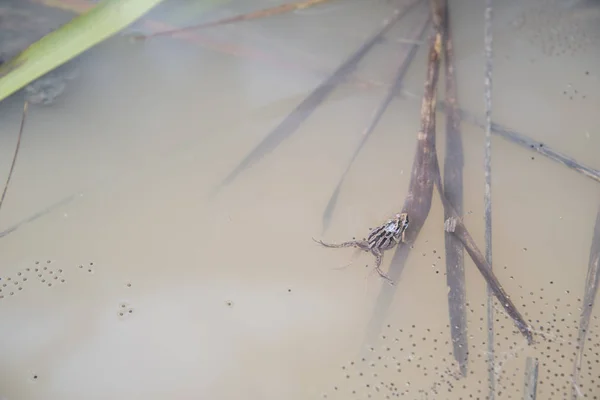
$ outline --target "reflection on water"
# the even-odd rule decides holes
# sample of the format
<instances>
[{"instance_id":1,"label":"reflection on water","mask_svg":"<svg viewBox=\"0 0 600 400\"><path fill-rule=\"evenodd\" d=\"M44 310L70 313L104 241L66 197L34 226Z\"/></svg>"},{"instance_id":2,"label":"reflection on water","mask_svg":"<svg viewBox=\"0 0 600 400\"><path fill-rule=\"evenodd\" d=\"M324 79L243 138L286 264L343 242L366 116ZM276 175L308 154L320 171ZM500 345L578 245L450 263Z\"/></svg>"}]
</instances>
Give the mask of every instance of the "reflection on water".
<instances>
[{"instance_id":1,"label":"reflection on water","mask_svg":"<svg viewBox=\"0 0 600 400\"><path fill-rule=\"evenodd\" d=\"M208 195L260 141L388 17L396 2L328 2L319 8L207 30L184 38L158 37L144 43L132 43L120 35L97 47L79 60L80 75L51 106L31 106L14 175L0 214L0 232L12 227L67 197L68 201L1 238L2 393L5 399L199 398L232 399L383 398L432 399L487 398L488 388L484 282L470 259L466 260L469 375L460 379L452 353L446 289L442 206L436 194L427 220L411 250L380 333L369 343L363 343L379 292L386 284L373 272L371 255L323 249L310 239L320 236L323 211L375 108L384 97L404 50L398 40L383 40L366 55L348 81L340 85L289 138L213 197ZM497 303L494 317L496 399L523 399L527 356L539 359L538 399L570 397L581 308L600 191L600 184L542 156L494 136L493 141L494 270L512 299L536 330L536 344L528 347ZM494 4L494 120L599 170L600 53L592 44L599 37L597 3L589 1L585 19L577 7L535 0ZM419 122L420 102L404 95L393 100L345 178L325 241L337 242L361 235L400 210L407 192ZM483 3L451 1L459 98L462 108L483 115ZM481 129L465 123L462 127L464 154L464 222L483 249L483 137ZM576 390L591 399L599 393L600 322L597 306L592 313ZM0 172L8 174L21 115L22 92L1 103ZM403 84L406 91L422 94L427 46L421 46ZM233 3L211 15L227 16L276 3L267 1L240 9ZM412 27L403 19L386 34L386 39L406 39ZM438 119L438 153L444 158L444 117ZM161 7L148 18L161 19ZM387 272L391 254L381 267Z\"/></svg>"}]
</instances>

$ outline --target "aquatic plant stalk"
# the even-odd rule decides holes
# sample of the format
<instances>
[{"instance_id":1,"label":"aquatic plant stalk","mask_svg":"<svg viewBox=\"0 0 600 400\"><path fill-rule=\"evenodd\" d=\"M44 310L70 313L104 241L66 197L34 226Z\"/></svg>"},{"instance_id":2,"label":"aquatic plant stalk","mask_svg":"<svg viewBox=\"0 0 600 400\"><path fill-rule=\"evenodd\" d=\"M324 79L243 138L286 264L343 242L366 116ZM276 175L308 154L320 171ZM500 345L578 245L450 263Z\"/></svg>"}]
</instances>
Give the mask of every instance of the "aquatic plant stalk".
<instances>
[{"instance_id":1,"label":"aquatic plant stalk","mask_svg":"<svg viewBox=\"0 0 600 400\"><path fill-rule=\"evenodd\" d=\"M463 171L464 161L460 125L461 121L457 96L457 87L454 66L454 55L449 5L446 9L446 30L443 43L444 47L445 81L446 86L445 95L448 111L446 117L446 147L444 165L444 194L459 215L463 215ZM467 375L468 353L466 303L466 287L464 267L464 253L462 243L452 234L445 231L445 248L446 278L448 289L448 304L450 328L454 357L458 363L460 372L463 377ZM448 211L444 209L444 220L450 218Z\"/></svg>"},{"instance_id":2,"label":"aquatic plant stalk","mask_svg":"<svg viewBox=\"0 0 600 400\"><path fill-rule=\"evenodd\" d=\"M337 202L341 188L350 169L362 149L377 125L382 116L401 87L405 75L417 51L418 45L414 44L409 46L401 61L392 85L389 89L385 97L379 105L374 111L371 119L362 133L362 137L337 184L333 192L323 213L322 220L323 232L329 227ZM416 40L422 37L429 22L428 14L419 25L415 29L413 33L410 37Z\"/></svg>"},{"instance_id":3,"label":"aquatic plant stalk","mask_svg":"<svg viewBox=\"0 0 600 400\"><path fill-rule=\"evenodd\" d=\"M490 269L492 268L492 210L491 177L492 172L491 165L491 147L492 105L492 73L493 69L492 60L492 42L493 38L492 33L492 0L486 0L484 19L484 46L485 60L484 83L485 125L484 162L484 210L485 232L485 251L486 261ZM488 284L487 291L487 334L488 360L489 400L494 400L495 396L494 339L494 334L493 321L494 317L493 300L491 290Z\"/></svg>"},{"instance_id":4,"label":"aquatic plant stalk","mask_svg":"<svg viewBox=\"0 0 600 400\"><path fill-rule=\"evenodd\" d=\"M248 154L219 185L213 193L217 192L223 187L232 183L240 173L250 167L279 146L282 142L293 134L298 128L328 96L336 87L344 79L355 69L358 63L378 41L396 22L416 5L421 0L413 0L399 7L390 18L383 22L383 26L376 32L347 59L324 81L316 88L282 121L267 135L265 139Z\"/></svg>"},{"instance_id":5,"label":"aquatic plant stalk","mask_svg":"<svg viewBox=\"0 0 600 400\"><path fill-rule=\"evenodd\" d=\"M89 11L76 17L72 20L31 45L12 60L0 66L0 100L4 99L33 81L50 71L118 32L142 16L163 0L104 0Z\"/></svg>"}]
</instances>

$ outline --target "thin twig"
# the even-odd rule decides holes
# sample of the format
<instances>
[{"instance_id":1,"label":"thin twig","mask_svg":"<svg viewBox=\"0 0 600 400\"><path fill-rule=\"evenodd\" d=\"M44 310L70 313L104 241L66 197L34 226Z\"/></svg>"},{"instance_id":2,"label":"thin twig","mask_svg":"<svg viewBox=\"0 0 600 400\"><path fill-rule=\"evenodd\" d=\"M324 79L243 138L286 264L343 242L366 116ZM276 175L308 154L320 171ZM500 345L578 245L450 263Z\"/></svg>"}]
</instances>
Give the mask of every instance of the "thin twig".
<instances>
[{"instance_id":1,"label":"thin twig","mask_svg":"<svg viewBox=\"0 0 600 400\"><path fill-rule=\"evenodd\" d=\"M13 158L9 173L4 188L2 195L0 199L0 210L4 201L15 166L20 147L21 140L28 108L28 101L25 101L24 103L21 122L19 131L17 139L17 142L13 156Z\"/></svg>"},{"instance_id":2,"label":"thin twig","mask_svg":"<svg viewBox=\"0 0 600 400\"><path fill-rule=\"evenodd\" d=\"M337 86L341 81L353 71L358 63L364 56L397 21L422 0L413 0L395 10L394 15L383 23L382 27L374 34L355 52L343 63L337 68L335 72L316 88L279 124L268 134L266 138L247 155L221 183L213 192L213 195L223 187L233 182L240 173L255 163L268 153L272 151L295 132L304 120L306 120Z\"/></svg>"},{"instance_id":3,"label":"thin twig","mask_svg":"<svg viewBox=\"0 0 600 400\"><path fill-rule=\"evenodd\" d=\"M406 232L406 240L410 243L415 241L429 214L431 206L434 180L436 168L435 131L435 116L437 85L439 73L445 15L443 8L442 0L430 0L434 31L434 35L431 39L429 51L424 93L421 106L421 126L417 136L417 142L408 191L401 212L407 212L410 216L410 226ZM378 339L380 331L392 303L397 285L386 285L382 286L371 317L364 342L373 344ZM404 268L411 246L400 244L394 255L389 268L388 275L394 282L398 280Z\"/></svg>"},{"instance_id":4,"label":"thin twig","mask_svg":"<svg viewBox=\"0 0 600 400\"><path fill-rule=\"evenodd\" d=\"M572 399L578 399L578 380L583 361L584 350L591 316L595 300L600 284L600 209L596 219L590 252L588 270L585 283L584 295L577 342L578 345L572 375L573 380L572 389Z\"/></svg>"},{"instance_id":5,"label":"thin twig","mask_svg":"<svg viewBox=\"0 0 600 400\"><path fill-rule=\"evenodd\" d=\"M463 167L464 163L461 132L459 107L457 97L457 88L454 67L454 57L449 6L446 10L446 30L444 40L446 99L448 110L446 121L446 148L444 164L444 186L445 196L459 214L463 215ZM448 291L448 300L450 327L454 356L458 364L462 376L466 376L467 372L468 354L466 303L466 288L464 266L464 253L462 243L449 232L445 232L446 276ZM445 220L451 216L446 211L444 215Z\"/></svg>"},{"instance_id":6,"label":"thin twig","mask_svg":"<svg viewBox=\"0 0 600 400\"><path fill-rule=\"evenodd\" d=\"M369 123L362 133L362 137L335 188L322 215L322 226L324 231L329 227L337 202L341 188L349 171L355 160L374 130L382 116L401 87L405 75L417 51L417 45L411 45L404 55L401 61L394 80L385 97L378 107L374 110L373 115ZM410 37L416 40L422 37L429 22L429 14L427 14L422 23L417 26Z\"/></svg>"},{"instance_id":7,"label":"thin twig","mask_svg":"<svg viewBox=\"0 0 600 400\"><path fill-rule=\"evenodd\" d=\"M183 28L180 28L152 33L147 35L138 35L132 36L136 39L141 40L159 36L169 36L182 33L199 30L222 25L268 17L306 8L329 1L330 0L309 0L301 3L289 3L269 8L219 20L211 22L199 24Z\"/></svg>"},{"instance_id":8,"label":"thin twig","mask_svg":"<svg viewBox=\"0 0 600 400\"><path fill-rule=\"evenodd\" d=\"M492 223L491 166L491 142L492 110L492 71L493 67L492 62L492 0L486 0L484 20L484 41L485 63L484 90L485 116L484 172L485 183L484 188L484 207L486 260L490 270L492 266ZM493 400L495 396L494 351L494 340L493 323L494 315L492 293L488 284L487 291L487 335L488 357L489 400Z\"/></svg>"},{"instance_id":9,"label":"thin twig","mask_svg":"<svg viewBox=\"0 0 600 400\"><path fill-rule=\"evenodd\" d=\"M539 363L537 358L527 357L526 362L525 372L524 395L524 400L536 400L538 377Z\"/></svg>"}]
</instances>

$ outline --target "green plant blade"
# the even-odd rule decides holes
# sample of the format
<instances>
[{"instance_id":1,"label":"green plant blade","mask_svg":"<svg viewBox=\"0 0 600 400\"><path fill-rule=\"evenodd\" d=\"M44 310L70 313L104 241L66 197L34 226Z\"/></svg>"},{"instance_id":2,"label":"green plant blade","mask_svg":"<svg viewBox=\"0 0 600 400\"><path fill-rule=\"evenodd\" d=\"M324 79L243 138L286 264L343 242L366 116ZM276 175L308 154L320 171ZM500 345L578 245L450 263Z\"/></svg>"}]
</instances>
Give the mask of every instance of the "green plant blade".
<instances>
[{"instance_id":1,"label":"green plant blade","mask_svg":"<svg viewBox=\"0 0 600 400\"><path fill-rule=\"evenodd\" d=\"M0 66L0 101L22 88L36 79L118 32L135 21L163 0L104 0L87 12L75 18L55 31L50 33L31 45L16 57L10 61Z\"/></svg>"}]
</instances>

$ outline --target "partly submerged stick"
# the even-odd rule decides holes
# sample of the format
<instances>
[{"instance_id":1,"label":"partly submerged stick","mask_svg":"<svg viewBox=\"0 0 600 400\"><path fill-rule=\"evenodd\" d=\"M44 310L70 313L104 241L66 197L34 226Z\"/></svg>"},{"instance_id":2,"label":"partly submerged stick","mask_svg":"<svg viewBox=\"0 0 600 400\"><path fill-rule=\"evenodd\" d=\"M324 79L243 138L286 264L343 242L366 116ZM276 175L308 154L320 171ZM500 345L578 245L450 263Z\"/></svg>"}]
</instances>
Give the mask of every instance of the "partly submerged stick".
<instances>
[{"instance_id":1,"label":"partly submerged stick","mask_svg":"<svg viewBox=\"0 0 600 400\"><path fill-rule=\"evenodd\" d=\"M445 76L446 91L445 95L448 111L446 117L446 147L444 165L444 193L459 215L463 215L463 170L464 162L462 142L460 127L460 116L457 95L457 88L454 67L454 57L451 30L451 24L448 7L446 11L446 30L444 40ZM445 231L446 278L448 289L448 305L453 354L458 364L462 377L467 375L468 352L466 302L466 290L464 266L464 253L462 243L450 233ZM451 217L445 209L444 220Z\"/></svg>"},{"instance_id":2,"label":"partly submerged stick","mask_svg":"<svg viewBox=\"0 0 600 400\"><path fill-rule=\"evenodd\" d=\"M434 180L436 168L435 129L435 106L441 54L442 40L444 29L444 17L442 0L431 0L432 17L435 33L431 40L429 52L424 94L422 99L421 112L421 126L417 136L417 142L408 191L402 210L410 215L410 226L406 232L408 242L414 242L425 222L431 207ZM384 284L380 290L368 328L364 342L372 344L378 339L380 331L392 303L397 285ZM397 248L389 268L388 275L393 281L397 281L402 272L411 247L401 243Z\"/></svg>"},{"instance_id":3,"label":"partly submerged stick","mask_svg":"<svg viewBox=\"0 0 600 400\"><path fill-rule=\"evenodd\" d=\"M186 32L199 30L222 25L268 17L314 6L330 0L309 0L304 2L283 4L278 6L273 7L240 15L234 16L211 22L199 24L187 27L157 32L146 35L136 35L134 39L146 39L158 36L168 36Z\"/></svg>"},{"instance_id":4,"label":"partly submerged stick","mask_svg":"<svg viewBox=\"0 0 600 400\"><path fill-rule=\"evenodd\" d=\"M580 323L577 342L577 350L572 375L572 399L577 399L579 394L578 391L578 379L582 364L587 334L589 330L589 324L600 282L600 210L598 210L594 230L590 252L588 270L586 278Z\"/></svg>"},{"instance_id":5,"label":"partly submerged stick","mask_svg":"<svg viewBox=\"0 0 600 400\"><path fill-rule=\"evenodd\" d=\"M485 251L486 261L490 269L492 268L492 208L491 185L491 151L492 99L492 5L492 0L486 0L486 4L484 16L484 50L485 56L484 91L485 117L484 167L484 210L485 232ZM494 313L491 289L488 284L486 305L487 311L487 330L488 364L489 400L494 400L495 396L494 341L494 334L493 325Z\"/></svg>"},{"instance_id":6,"label":"partly submerged stick","mask_svg":"<svg viewBox=\"0 0 600 400\"><path fill-rule=\"evenodd\" d=\"M339 180L337 185L330 198L322 216L322 226L324 231L328 228L338 199L341 188L348 173L352 165L384 113L402 85L404 77L417 51L417 45L413 44L407 50L402 59L394 80L392 85L389 89L387 94L374 113L369 123L362 133L362 138L355 150L342 175ZM429 15L423 19L423 22L416 27L410 38L416 40L420 39L425 31L429 21Z\"/></svg>"},{"instance_id":7,"label":"partly submerged stick","mask_svg":"<svg viewBox=\"0 0 600 400\"><path fill-rule=\"evenodd\" d=\"M9 185L14 169L18 155L23 131L25 123L26 116L28 108L28 102L25 100L23 109L21 122L16 145L15 150L13 156L12 163L9 172L0 201L0 210L3 204Z\"/></svg>"},{"instance_id":8,"label":"partly submerged stick","mask_svg":"<svg viewBox=\"0 0 600 400\"><path fill-rule=\"evenodd\" d=\"M364 56L393 25L414 6L421 0L413 0L394 11L393 16L384 22L382 27L363 44L360 48L338 67L334 73L323 82L307 97L279 124L273 129L261 143L250 152L219 185L216 190L233 182L241 172L252 165L279 146L283 141L293 134L304 120L309 117L312 113L347 75L355 69L358 63Z\"/></svg>"}]
</instances>

